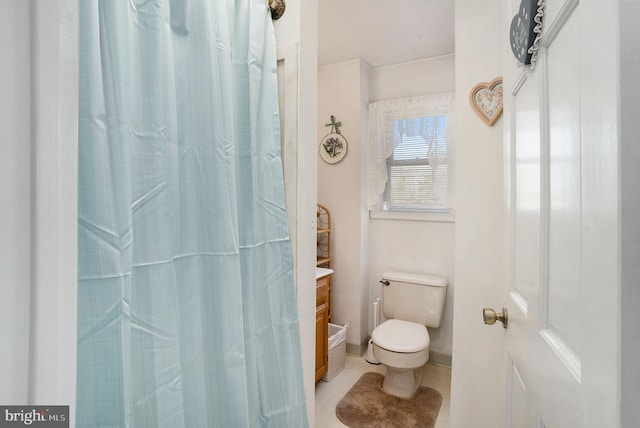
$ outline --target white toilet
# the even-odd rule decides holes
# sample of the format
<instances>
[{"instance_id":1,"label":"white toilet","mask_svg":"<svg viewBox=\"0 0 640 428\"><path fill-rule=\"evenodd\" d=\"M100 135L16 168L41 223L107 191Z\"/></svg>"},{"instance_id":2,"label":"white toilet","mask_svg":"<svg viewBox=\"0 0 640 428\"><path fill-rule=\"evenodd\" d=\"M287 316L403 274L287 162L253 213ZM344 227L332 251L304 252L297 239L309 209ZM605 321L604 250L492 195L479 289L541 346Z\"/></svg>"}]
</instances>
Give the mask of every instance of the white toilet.
<instances>
[{"instance_id":1,"label":"white toilet","mask_svg":"<svg viewBox=\"0 0 640 428\"><path fill-rule=\"evenodd\" d=\"M422 373L419 369L428 361L430 340L427 327L439 327L443 314L446 295L447 279L439 276L415 274L391 271L382 274L382 304L384 316L388 319L373 330L371 337L373 344L373 355L379 362L387 367L382 387L386 393L402 398L409 399L414 396L422 381Z\"/></svg>"}]
</instances>

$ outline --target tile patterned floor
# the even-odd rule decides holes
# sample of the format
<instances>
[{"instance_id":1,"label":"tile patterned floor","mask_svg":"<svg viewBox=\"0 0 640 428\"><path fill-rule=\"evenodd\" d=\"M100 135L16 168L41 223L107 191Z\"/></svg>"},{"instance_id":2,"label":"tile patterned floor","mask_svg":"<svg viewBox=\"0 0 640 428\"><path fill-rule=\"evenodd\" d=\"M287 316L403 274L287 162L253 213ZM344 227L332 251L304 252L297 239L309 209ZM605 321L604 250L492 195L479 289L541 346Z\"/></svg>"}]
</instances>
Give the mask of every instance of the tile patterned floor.
<instances>
[{"instance_id":1,"label":"tile patterned floor","mask_svg":"<svg viewBox=\"0 0 640 428\"><path fill-rule=\"evenodd\" d=\"M315 409L315 428L342 428L346 426L337 419L335 413L335 408L338 402L363 373L370 371L384 373L385 369L383 365L372 365L366 362L365 358L347 355L345 369L329 382L320 381L316 386ZM431 387L439 391L443 397L442 405L434 428L449 428L449 422L450 385L451 369L427 363L422 369L424 371L422 385Z\"/></svg>"}]
</instances>

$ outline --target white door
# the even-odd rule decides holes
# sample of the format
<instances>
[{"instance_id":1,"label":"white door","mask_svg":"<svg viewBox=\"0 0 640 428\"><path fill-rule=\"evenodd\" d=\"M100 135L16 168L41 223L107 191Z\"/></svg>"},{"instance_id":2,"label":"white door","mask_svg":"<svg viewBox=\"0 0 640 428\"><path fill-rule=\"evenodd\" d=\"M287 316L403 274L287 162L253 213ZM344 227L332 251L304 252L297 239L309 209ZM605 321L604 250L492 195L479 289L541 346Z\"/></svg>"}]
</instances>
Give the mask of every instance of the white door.
<instances>
[{"instance_id":1,"label":"white door","mask_svg":"<svg viewBox=\"0 0 640 428\"><path fill-rule=\"evenodd\" d=\"M616 56L614 32L606 33L616 23L614 2L567 0L548 0L544 10L544 24L537 64L533 70L519 68L509 48L505 48L504 65L506 181L507 217L510 221L507 284L504 299L509 318L505 335L507 379L506 426L546 428L595 427L606 428L619 426L617 386L618 342L618 254L617 250L618 226ZM520 4L520 0L505 0L505 25L507 29Z\"/></svg>"}]
</instances>

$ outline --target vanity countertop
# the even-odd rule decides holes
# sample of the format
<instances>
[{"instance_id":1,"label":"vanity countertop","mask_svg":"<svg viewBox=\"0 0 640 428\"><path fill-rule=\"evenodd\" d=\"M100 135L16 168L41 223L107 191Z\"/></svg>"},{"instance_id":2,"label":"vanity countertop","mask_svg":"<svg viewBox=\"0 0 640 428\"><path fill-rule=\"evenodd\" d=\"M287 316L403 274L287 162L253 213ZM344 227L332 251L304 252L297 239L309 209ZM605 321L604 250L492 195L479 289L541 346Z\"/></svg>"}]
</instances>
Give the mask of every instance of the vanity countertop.
<instances>
[{"instance_id":1,"label":"vanity countertop","mask_svg":"<svg viewBox=\"0 0 640 428\"><path fill-rule=\"evenodd\" d=\"M318 279L329 275L333 273L334 272L333 269L321 268L317 267L316 270L316 279Z\"/></svg>"}]
</instances>

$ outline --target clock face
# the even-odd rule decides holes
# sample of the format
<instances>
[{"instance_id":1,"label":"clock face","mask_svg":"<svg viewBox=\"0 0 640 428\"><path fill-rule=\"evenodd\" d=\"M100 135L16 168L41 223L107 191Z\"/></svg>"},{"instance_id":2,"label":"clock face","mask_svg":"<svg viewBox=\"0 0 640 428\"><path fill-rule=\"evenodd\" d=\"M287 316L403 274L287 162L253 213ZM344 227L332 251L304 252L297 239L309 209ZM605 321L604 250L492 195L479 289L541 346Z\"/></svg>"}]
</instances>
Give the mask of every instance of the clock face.
<instances>
[{"instance_id":1,"label":"clock face","mask_svg":"<svg viewBox=\"0 0 640 428\"><path fill-rule=\"evenodd\" d=\"M510 43L512 51L517 60L522 63L527 65L531 64L531 59L532 55L529 49L533 44L536 35L534 31L535 23L534 19L537 7L537 0L522 0L519 8L519 12L512 19L510 30Z\"/></svg>"}]
</instances>

